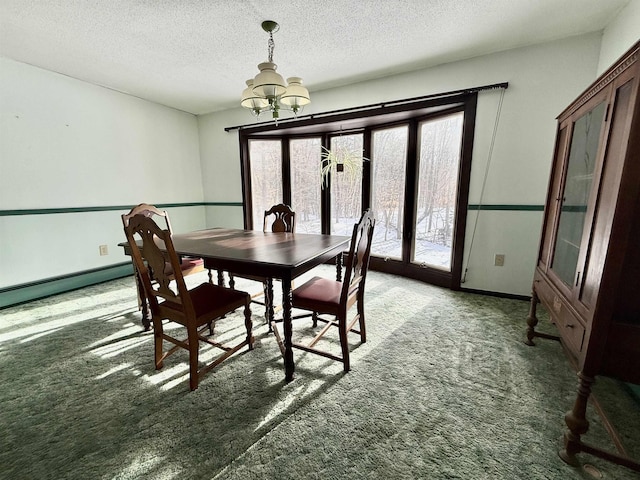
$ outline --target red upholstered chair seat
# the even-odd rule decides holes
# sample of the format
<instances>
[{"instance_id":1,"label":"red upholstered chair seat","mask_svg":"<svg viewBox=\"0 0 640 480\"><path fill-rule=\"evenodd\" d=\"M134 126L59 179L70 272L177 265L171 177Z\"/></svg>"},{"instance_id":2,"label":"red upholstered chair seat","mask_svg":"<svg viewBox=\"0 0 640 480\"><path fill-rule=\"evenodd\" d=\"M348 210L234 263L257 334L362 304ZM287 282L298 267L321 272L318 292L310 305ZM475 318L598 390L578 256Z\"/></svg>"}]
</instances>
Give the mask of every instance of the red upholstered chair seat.
<instances>
[{"instance_id":1,"label":"red upholstered chair seat","mask_svg":"<svg viewBox=\"0 0 640 480\"><path fill-rule=\"evenodd\" d=\"M340 298L342 290L342 282L316 276L311 279L293 291L293 302L297 308L313 310L319 313L336 314L340 306Z\"/></svg>"},{"instance_id":2,"label":"red upholstered chair seat","mask_svg":"<svg viewBox=\"0 0 640 480\"><path fill-rule=\"evenodd\" d=\"M243 305L246 293L236 290L222 288L210 283L203 283L187 292L191 299L197 319L206 314L215 317L221 316L228 313L228 305L233 304L239 307ZM159 302L159 306L172 309L180 312L184 309L183 305L167 300Z\"/></svg>"}]
</instances>

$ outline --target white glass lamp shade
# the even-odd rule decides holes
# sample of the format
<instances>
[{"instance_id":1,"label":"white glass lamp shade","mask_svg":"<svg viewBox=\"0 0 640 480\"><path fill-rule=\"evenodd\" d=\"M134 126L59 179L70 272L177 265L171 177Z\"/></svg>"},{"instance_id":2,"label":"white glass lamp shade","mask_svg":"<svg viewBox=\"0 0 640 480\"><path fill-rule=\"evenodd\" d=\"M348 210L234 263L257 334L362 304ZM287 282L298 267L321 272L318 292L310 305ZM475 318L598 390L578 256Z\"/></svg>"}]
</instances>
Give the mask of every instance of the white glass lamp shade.
<instances>
[{"instance_id":1,"label":"white glass lamp shade","mask_svg":"<svg viewBox=\"0 0 640 480\"><path fill-rule=\"evenodd\" d=\"M275 99L286 92L286 85L282 76L275 71L277 67L273 62L265 62L258 65L260 72L253 80L253 93L261 97L269 99Z\"/></svg>"},{"instance_id":2,"label":"white glass lamp shade","mask_svg":"<svg viewBox=\"0 0 640 480\"><path fill-rule=\"evenodd\" d=\"M288 84L286 92L282 95L281 100L282 103L290 106L294 112L298 111L305 105L310 104L310 96L308 91L302 84L302 79L299 77L291 77L287 79Z\"/></svg>"},{"instance_id":3,"label":"white glass lamp shade","mask_svg":"<svg viewBox=\"0 0 640 480\"><path fill-rule=\"evenodd\" d=\"M252 110L256 114L260 113L264 108L268 106L268 102L265 98L260 97L253 93L253 81L255 80L251 79L246 81L247 86L242 93L241 102L241 106Z\"/></svg>"}]
</instances>

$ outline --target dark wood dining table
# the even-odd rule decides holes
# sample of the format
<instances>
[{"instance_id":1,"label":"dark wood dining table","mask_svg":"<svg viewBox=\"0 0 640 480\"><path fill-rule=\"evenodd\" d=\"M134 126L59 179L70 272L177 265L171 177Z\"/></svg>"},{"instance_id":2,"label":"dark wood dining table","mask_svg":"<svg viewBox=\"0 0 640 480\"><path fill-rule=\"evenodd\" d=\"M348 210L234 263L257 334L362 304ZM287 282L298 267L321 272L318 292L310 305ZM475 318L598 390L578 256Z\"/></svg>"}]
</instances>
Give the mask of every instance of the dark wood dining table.
<instances>
[{"instance_id":1,"label":"dark wood dining table","mask_svg":"<svg viewBox=\"0 0 640 480\"><path fill-rule=\"evenodd\" d=\"M172 236L176 252L180 255L203 258L206 269L262 276L281 280L283 297L282 301L284 344L283 352L285 369L285 379L290 382L294 377L295 366L293 357L292 336L292 307L291 286L294 279L323 263L337 259L337 270L339 276L341 255L350 240L348 236L294 233L277 233L225 228L214 228L181 234L176 234ZM126 243L122 244L126 254L128 249Z\"/></svg>"}]
</instances>

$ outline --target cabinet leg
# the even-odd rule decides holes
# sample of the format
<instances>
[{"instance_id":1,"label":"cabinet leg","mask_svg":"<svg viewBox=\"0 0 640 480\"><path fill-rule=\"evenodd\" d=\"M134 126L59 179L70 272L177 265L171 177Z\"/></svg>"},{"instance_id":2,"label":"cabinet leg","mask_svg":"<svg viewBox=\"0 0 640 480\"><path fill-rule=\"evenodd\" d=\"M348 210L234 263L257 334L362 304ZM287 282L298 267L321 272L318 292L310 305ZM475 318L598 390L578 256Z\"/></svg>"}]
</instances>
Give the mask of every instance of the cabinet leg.
<instances>
[{"instance_id":1,"label":"cabinet leg","mask_svg":"<svg viewBox=\"0 0 640 480\"><path fill-rule=\"evenodd\" d=\"M532 291L532 295L529 312L527 318L527 338L524 343L529 346L533 346L536 344L532 341L537 335L535 331L535 328L538 323L538 319L536 315L537 305L539 303L539 299L534 288Z\"/></svg>"},{"instance_id":2,"label":"cabinet leg","mask_svg":"<svg viewBox=\"0 0 640 480\"><path fill-rule=\"evenodd\" d=\"M567 463L574 466L580 465L575 455L581 451L581 436L585 434L589 428L589 423L586 417L586 412L588 400L591 393L591 388L594 382L594 378L589 377L579 371L578 376L580 380L576 399L572 409L565 416L565 420L568 430L564 436L564 448L559 451L559 456Z\"/></svg>"}]
</instances>

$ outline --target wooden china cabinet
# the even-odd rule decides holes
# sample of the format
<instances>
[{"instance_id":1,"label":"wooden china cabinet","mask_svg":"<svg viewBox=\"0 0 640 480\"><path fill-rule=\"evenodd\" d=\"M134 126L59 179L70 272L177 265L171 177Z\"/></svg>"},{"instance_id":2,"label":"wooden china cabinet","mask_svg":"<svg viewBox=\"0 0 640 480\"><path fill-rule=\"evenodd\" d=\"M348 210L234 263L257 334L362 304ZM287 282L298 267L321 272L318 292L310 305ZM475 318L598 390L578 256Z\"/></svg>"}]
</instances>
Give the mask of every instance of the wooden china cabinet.
<instances>
[{"instance_id":1,"label":"wooden china cabinet","mask_svg":"<svg viewBox=\"0 0 640 480\"><path fill-rule=\"evenodd\" d=\"M569 463L577 465L576 453L586 452L640 471L640 464L625 455L602 450L582 441L581 436L587 432L589 425L586 415L587 403L595 377L599 374L636 384L640 382L640 63L638 42L559 115L554 158L546 203L539 256L534 278L530 313L527 319L527 343L532 346L534 337L559 338L578 369L579 385L575 404L565 417L567 428L560 456ZM536 306L541 302L559 332L558 337L537 332Z\"/></svg>"}]
</instances>

